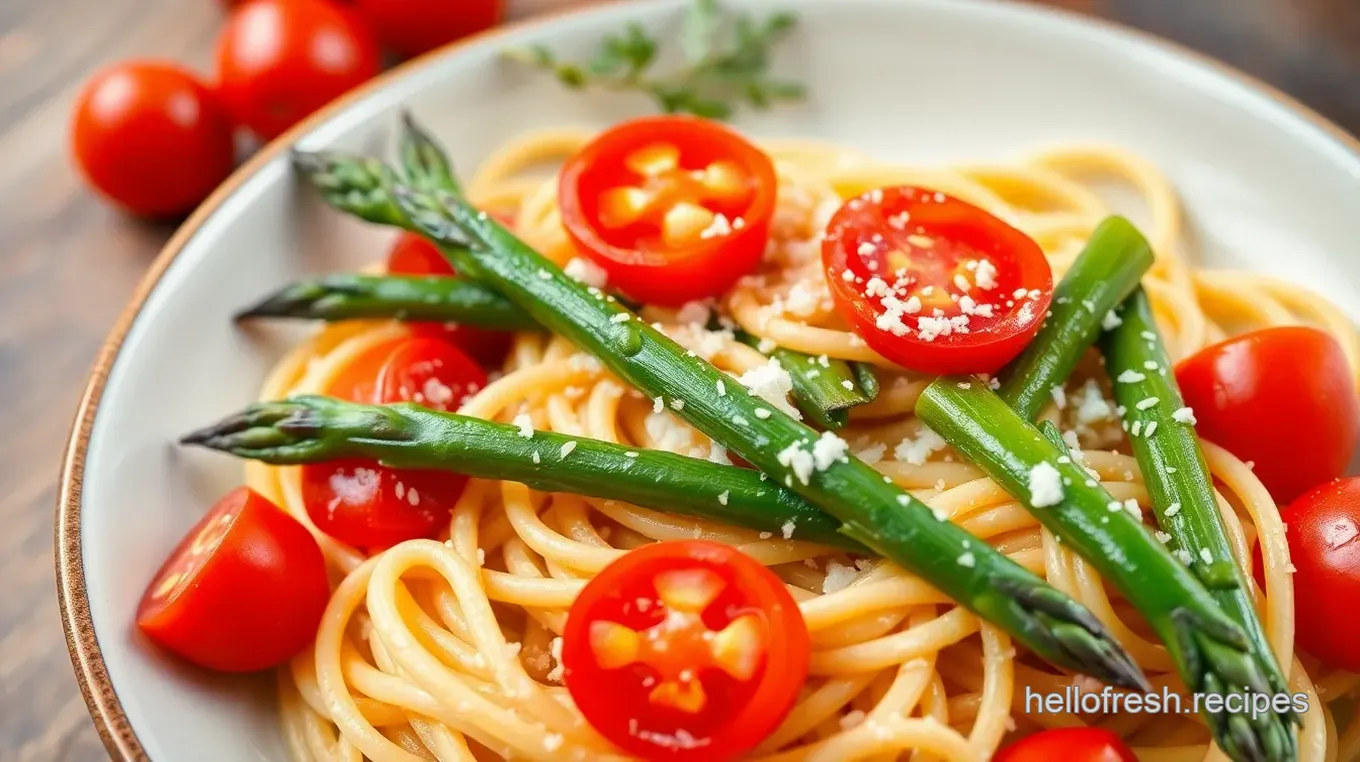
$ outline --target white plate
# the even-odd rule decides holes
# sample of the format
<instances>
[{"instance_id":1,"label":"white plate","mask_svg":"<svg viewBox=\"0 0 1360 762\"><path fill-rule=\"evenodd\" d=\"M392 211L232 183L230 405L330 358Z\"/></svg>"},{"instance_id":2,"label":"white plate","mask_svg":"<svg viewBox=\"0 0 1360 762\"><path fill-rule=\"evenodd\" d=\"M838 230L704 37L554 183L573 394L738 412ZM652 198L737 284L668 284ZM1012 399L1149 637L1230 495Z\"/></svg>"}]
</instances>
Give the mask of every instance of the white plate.
<instances>
[{"instance_id":1,"label":"white plate","mask_svg":"<svg viewBox=\"0 0 1360 762\"><path fill-rule=\"evenodd\" d=\"M222 457L179 451L175 437L251 400L278 349L232 327L231 312L303 273L339 269L372 256L385 233L344 220L295 185L283 153L287 142L374 152L388 150L398 108L410 106L468 168L509 133L549 123L603 124L650 110L642 98L567 93L547 77L501 62L496 53L506 45L544 42L568 53L585 54L602 34L633 20L674 36L682 0L619 4L512 29L437 53L377 82L268 147L199 210L170 243L108 341L82 404L68 454L58 527L60 591L72 654L94 718L116 756L205 761L285 758L268 680L212 678L171 662L136 635L131 621L142 590L167 552L210 503L240 478L239 464ZM1002 159L1058 141L1109 141L1136 150L1166 168L1179 188L1210 263L1252 267L1313 287L1357 316L1360 261L1352 253L1360 235L1360 160L1355 140L1293 102L1205 59L1132 32L1056 12L969 0L775 0L748 4L759 9L788 8L801 14L800 29L779 54L778 71L808 83L813 97L806 105L749 118L740 125L758 136L812 136L841 141L887 158L929 163Z\"/></svg>"}]
</instances>

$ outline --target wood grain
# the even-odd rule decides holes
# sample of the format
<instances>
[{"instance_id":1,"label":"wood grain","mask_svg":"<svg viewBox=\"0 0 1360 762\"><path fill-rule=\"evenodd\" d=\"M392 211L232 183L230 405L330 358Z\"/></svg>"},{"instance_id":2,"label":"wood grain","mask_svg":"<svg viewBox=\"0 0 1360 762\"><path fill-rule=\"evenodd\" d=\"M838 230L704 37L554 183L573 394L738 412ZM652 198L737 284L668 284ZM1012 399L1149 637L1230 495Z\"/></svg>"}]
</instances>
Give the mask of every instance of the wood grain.
<instances>
[{"instance_id":1,"label":"wood grain","mask_svg":"<svg viewBox=\"0 0 1360 762\"><path fill-rule=\"evenodd\" d=\"M56 609L52 565L52 518L60 453L86 373L104 334L173 227L141 223L119 215L83 190L65 156L69 106L82 81L103 63L132 56L172 58L205 69L221 14L215 0L2 0L0 8L0 296L0 433L0 540L0 760L94 760L106 758L73 680ZM1355 133L1360 128L1360 6L1349 0L1052 0L1046 4L1125 22L1200 49L1274 84ZM559 4L564 0L523 0L515 12Z\"/></svg>"}]
</instances>

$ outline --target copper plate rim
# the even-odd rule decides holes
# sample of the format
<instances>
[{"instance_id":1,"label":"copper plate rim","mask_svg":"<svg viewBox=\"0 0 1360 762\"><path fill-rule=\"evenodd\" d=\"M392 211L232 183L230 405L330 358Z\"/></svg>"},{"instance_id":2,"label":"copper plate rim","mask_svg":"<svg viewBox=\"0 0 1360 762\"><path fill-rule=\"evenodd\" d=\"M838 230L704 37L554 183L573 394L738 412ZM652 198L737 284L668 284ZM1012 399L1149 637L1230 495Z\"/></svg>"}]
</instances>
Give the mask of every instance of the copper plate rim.
<instances>
[{"instance_id":1,"label":"copper plate rim","mask_svg":"<svg viewBox=\"0 0 1360 762\"><path fill-rule=\"evenodd\" d=\"M83 475L91 432L108 377L128 333L146 301L176 257L208 219L248 178L288 149L296 140L363 98L396 79L431 65L452 51L528 28L550 23L562 17L589 12L624 0L605 0L592 6L550 12L525 20L509 23L455 42L389 70L318 111L264 147L242 165L190 215L161 250L101 346L80 400L64 455L56 510L55 561L59 602L68 649L86 706L112 760L150 760L131 725L111 682L93 626L85 584L80 529ZM1087 23L1172 53L1270 97L1282 108L1306 119L1360 159L1360 140L1304 104L1269 84L1194 49L1117 22L1054 8L1025 4L1031 11Z\"/></svg>"}]
</instances>

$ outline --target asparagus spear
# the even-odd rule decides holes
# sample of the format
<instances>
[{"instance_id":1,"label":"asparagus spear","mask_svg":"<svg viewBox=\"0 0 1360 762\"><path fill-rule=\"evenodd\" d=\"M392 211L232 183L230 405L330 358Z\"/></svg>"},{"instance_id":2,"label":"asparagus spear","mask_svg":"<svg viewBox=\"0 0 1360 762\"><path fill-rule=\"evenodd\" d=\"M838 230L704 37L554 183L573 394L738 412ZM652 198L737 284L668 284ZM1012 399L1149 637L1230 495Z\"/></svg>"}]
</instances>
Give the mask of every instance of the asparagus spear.
<instances>
[{"instance_id":1,"label":"asparagus spear","mask_svg":"<svg viewBox=\"0 0 1360 762\"><path fill-rule=\"evenodd\" d=\"M1026 350L1003 371L999 395L1026 420L1033 420L1051 397L1054 386L1065 382L1085 349L1093 344L1104 325L1114 322L1107 317L1138 285L1141 277L1153 264L1153 255L1147 241L1129 221L1113 215L1096 228L1084 249L1056 288L1050 314Z\"/></svg>"},{"instance_id":2,"label":"asparagus spear","mask_svg":"<svg viewBox=\"0 0 1360 762\"><path fill-rule=\"evenodd\" d=\"M842 532L922 577L955 600L1003 628L1041 657L1118 685L1145 689L1148 684L1138 668L1089 611L952 523L946 521L846 451L844 442L829 432L822 436L742 389L722 390L725 376L637 318L623 306L586 290L455 192L424 193L396 185L394 173L379 162L328 154L299 154L296 163L333 206L371 221L415 228L439 244L457 270L501 292L544 325L596 355L620 378L666 404L689 422L843 522Z\"/></svg>"},{"instance_id":3,"label":"asparagus spear","mask_svg":"<svg viewBox=\"0 0 1360 762\"><path fill-rule=\"evenodd\" d=\"M1159 526L1170 536L1169 545L1177 549L1176 554L1196 573L1226 613L1244 628L1259 664L1275 692L1287 693L1287 685L1258 617L1244 577L1234 561L1212 486L1212 481L1194 430L1193 412L1184 406L1145 293L1139 288L1119 308L1120 325L1103 335L1101 346L1119 405L1130 433L1131 449L1138 460Z\"/></svg>"},{"instance_id":4,"label":"asparagus spear","mask_svg":"<svg viewBox=\"0 0 1360 762\"><path fill-rule=\"evenodd\" d=\"M1275 687L1254 652L1252 641L1239 625L1226 615L1189 569L1156 540L1147 529L1091 477L983 383L957 377L943 377L928 386L917 403L916 412L923 421L1026 505L1038 520L1097 569L1144 616L1165 645L1185 683L1193 692L1219 694L1252 692L1272 695ZM1236 713L1202 711L1217 742L1230 757L1241 762L1277 762L1297 757L1290 722L1273 713L1255 715L1249 707Z\"/></svg>"},{"instance_id":5,"label":"asparagus spear","mask_svg":"<svg viewBox=\"0 0 1360 762\"><path fill-rule=\"evenodd\" d=\"M570 493L615 500L777 534L790 527L789 538L821 543L863 552L864 547L839 532L840 523L796 495L762 478L758 472L661 451L632 449L623 445L543 431L534 431L460 415L436 412L411 404L380 406L357 404L321 396L305 395L278 402L257 403L208 427L185 436L181 441L276 465L295 465L353 458L375 460L391 468L448 470L476 477L519 481L536 490Z\"/></svg>"},{"instance_id":6,"label":"asparagus spear","mask_svg":"<svg viewBox=\"0 0 1360 762\"><path fill-rule=\"evenodd\" d=\"M864 373L845 361L823 357L819 358L782 347L776 347L767 355L776 360L789 374L797 407L823 429L838 430L846 425L850 408L872 401L877 392L876 378L868 371L873 393L864 387ZM760 350L761 340L738 328L733 334L738 341Z\"/></svg>"},{"instance_id":7,"label":"asparagus spear","mask_svg":"<svg viewBox=\"0 0 1360 762\"><path fill-rule=\"evenodd\" d=\"M539 326L521 310L498 294L465 279L441 277L380 276L353 274L334 274L294 283L238 314L237 321L265 317L283 317L333 321L360 318L392 318L400 320L454 322L501 330L535 330Z\"/></svg>"}]
</instances>

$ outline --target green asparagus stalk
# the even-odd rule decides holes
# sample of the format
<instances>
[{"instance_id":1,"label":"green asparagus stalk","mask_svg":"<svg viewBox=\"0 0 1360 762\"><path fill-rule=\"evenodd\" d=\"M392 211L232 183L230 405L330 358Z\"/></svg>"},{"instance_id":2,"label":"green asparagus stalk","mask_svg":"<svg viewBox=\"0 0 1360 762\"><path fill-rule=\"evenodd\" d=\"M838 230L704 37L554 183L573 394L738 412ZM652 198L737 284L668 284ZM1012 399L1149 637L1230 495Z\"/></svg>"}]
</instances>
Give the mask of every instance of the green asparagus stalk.
<instances>
[{"instance_id":1,"label":"green asparagus stalk","mask_svg":"<svg viewBox=\"0 0 1360 762\"><path fill-rule=\"evenodd\" d=\"M1026 420L1033 420L1052 397L1054 387L1066 381L1084 351L1095 342L1103 326L1111 324L1110 314L1138 285L1142 276L1153 264L1153 255L1147 241L1129 221L1113 215L1096 228L1084 249L1056 288L1049 315L1027 349L1003 371L999 395Z\"/></svg>"},{"instance_id":2,"label":"green asparagus stalk","mask_svg":"<svg viewBox=\"0 0 1360 762\"><path fill-rule=\"evenodd\" d=\"M946 376L930 384L916 404L917 416L1029 508L1032 514L1064 543L1093 565L1146 619L1164 643L1186 685L1195 693L1261 693L1272 697L1275 686L1255 654L1251 639L1222 609L1189 569L1160 544L1126 506L1113 499L1088 473L980 381ZM1297 757L1290 722L1272 713L1254 715L1249 705L1240 712L1202 712L1217 742L1231 758L1240 762L1279 762Z\"/></svg>"},{"instance_id":3,"label":"green asparagus stalk","mask_svg":"<svg viewBox=\"0 0 1360 762\"><path fill-rule=\"evenodd\" d=\"M1089 611L959 527L936 516L932 510L846 452L845 443L830 432L820 435L745 390L730 388L731 379L646 324L623 306L588 291L453 191L424 193L397 185L395 174L379 162L326 154L302 154L296 163L333 206L368 220L418 229L438 244L458 271L500 292L543 325L595 355L620 378L674 410L678 415L844 523L841 531L920 576L957 601L1007 631L1042 658L1119 685L1146 689L1141 671Z\"/></svg>"},{"instance_id":4,"label":"green asparagus stalk","mask_svg":"<svg viewBox=\"0 0 1360 762\"><path fill-rule=\"evenodd\" d=\"M838 430L846 425L850 408L871 402L877 392L876 377L869 371L873 386L873 395L864 386L862 372L846 361L827 358L819 358L782 347L777 347L765 354L777 361L789 374L793 389L792 393L798 408L824 430ZM734 333L737 340L760 351L760 339L737 328Z\"/></svg>"},{"instance_id":5,"label":"green asparagus stalk","mask_svg":"<svg viewBox=\"0 0 1360 762\"><path fill-rule=\"evenodd\" d=\"M1288 690L1248 591L1247 583L1233 557L1209 472L1195 432L1193 412L1184 405L1145 293L1139 288L1119 308L1120 325L1103 335L1101 346L1118 404L1122 409L1131 447L1139 464L1159 527L1169 535L1168 545L1194 571L1224 611L1244 628L1259 664L1275 692L1284 693Z\"/></svg>"},{"instance_id":6,"label":"green asparagus stalk","mask_svg":"<svg viewBox=\"0 0 1360 762\"><path fill-rule=\"evenodd\" d=\"M866 549L840 532L840 523L793 493L761 478L758 472L661 451L635 449L618 444L501 424L461 415L431 411L413 404L365 405L306 394L278 402L255 403L213 425L187 435L180 441L276 465L297 465L351 458L371 459L391 468L451 471L475 477L517 481L539 491L572 493L624 502L861 552Z\"/></svg>"},{"instance_id":7,"label":"green asparagus stalk","mask_svg":"<svg viewBox=\"0 0 1360 762\"><path fill-rule=\"evenodd\" d=\"M353 274L335 274L294 283L238 314L237 321L268 317L282 317L331 321L371 318L391 318L399 320L453 322L500 330L534 330L540 327L515 305L494 292L464 279L440 277L380 276Z\"/></svg>"}]
</instances>

